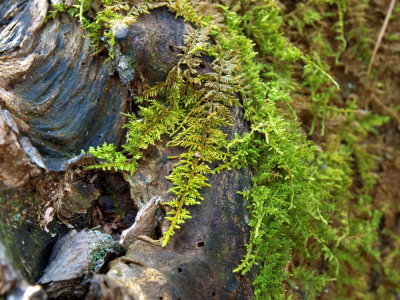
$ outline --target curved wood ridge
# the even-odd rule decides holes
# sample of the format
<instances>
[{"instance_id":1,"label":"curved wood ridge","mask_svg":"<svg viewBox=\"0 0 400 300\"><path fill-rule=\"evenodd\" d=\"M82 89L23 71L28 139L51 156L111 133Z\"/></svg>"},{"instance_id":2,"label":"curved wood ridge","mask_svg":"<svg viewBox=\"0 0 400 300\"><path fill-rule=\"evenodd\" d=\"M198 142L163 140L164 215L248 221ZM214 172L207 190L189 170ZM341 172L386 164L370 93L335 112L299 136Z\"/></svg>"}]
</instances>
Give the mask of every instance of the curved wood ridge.
<instances>
[{"instance_id":1,"label":"curved wood ridge","mask_svg":"<svg viewBox=\"0 0 400 300\"><path fill-rule=\"evenodd\" d=\"M127 106L131 98L127 85L135 80L136 89L143 89L145 84L164 80L168 70L174 66L177 60L177 46L183 45L183 36L187 25L176 19L164 9L158 9L153 14L142 16L120 40L115 62L105 63L105 56L92 56L94 51L89 40L81 38L83 34L76 20L63 15L46 23L45 18L48 6L47 1L43 0L19 1L12 6L7 1L1 5L1 15L6 21L2 25L0 35L0 99L2 106L11 112L22 135L27 136L42 156L46 168L57 171L65 170L65 164L69 159L92 146L98 146L105 142L118 144L121 140L124 117L120 114L127 111Z\"/></svg>"},{"instance_id":2,"label":"curved wood ridge","mask_svg":"<svg viewBox=\"0 0 400 300\"><path fill-rule=\"evenodd\" d=\"M104 58L91 56L93 52L88 39L82 39L82 33L77 22L67 16L45 23L48 5L46 0L33 0L29 1L13 1L11 6L7 1L1 5L1 15L8 20L1 30L0 35L0 99L4 108L8 109L12 114L22 135L28 137L41 154L46 168L57 171L65 169L65 162L83 149L107 142L119 143L122 134L121 127L123 120L121 114L128 99L128 89L113 75L113 65L104 63Z\"/></svg>"}]
</instances>

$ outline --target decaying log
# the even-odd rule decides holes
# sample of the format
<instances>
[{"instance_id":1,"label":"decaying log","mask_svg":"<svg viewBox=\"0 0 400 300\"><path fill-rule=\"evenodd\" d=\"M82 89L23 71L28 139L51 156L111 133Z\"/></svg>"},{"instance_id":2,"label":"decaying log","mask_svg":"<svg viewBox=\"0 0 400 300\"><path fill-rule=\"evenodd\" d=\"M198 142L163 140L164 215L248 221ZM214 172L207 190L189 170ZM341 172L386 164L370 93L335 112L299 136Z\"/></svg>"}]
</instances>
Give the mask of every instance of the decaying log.
<instances>
[{"instance_id":1,"label":"decaying log","mask_svg":"<svg viewBox=\"0 0 400 300\"><path fill-rule=\"evenodd\" d=\"M247 229L242 217L246 215L243 200L240 195L236 195L230 192L248 187L248 174L236 171L223 173L211 179L211 183L220 187L204 190L205 199L201 205L191 208L193 218L180 229L166 248L162 248L159 244L148 238L139 237L131 246L125 256L115 260L111 263L109 272L105 275L96 275L93 279L89 299L124 299L122 295L130 295L129 299L251 299L251 285L248 279L232 273L233 267L238 264L240 259L244 253L243 247ZM119 298L109 296L121 294ZM111 293L108 289L115 289Z\"/></svg>"},{"instance_id":2,"label":"decaying log","mask_svg":"<svg viewBox=\"0 0 400 300\"><path fill-rule=\"evenodd\" d=\"M92 284L88 299L123 299L128 295L128 299L250 299L252 294L250 276L245 277L232 273L233 268L237 265L244 254L244 247L248 233L246 222L246 204L242 196L235 192L249 188L251 175L247 169L225 171L210 177L211 187L204 189L202 193L204 200L201 204L190 208L192 217L172 238L166 248L162 248L159 242L145 236L139 236L135 242L131 245L126 255L111 262L109 272L105 275L96 275L92 280ZM171 171L174 162L164 158L175 155L181 150L168 148L164 144L150 149L137 172L129 181L147 190L148 195L161 195L161 203L170 200L171 194L167 192L172 184L165 178ZM242 112L239 108L233 111L236 125L228 130L228 134L241 133L246 129L242 119ZM138 199L143 194L139 190ZM151 174L152 181L147 174ZM118 297L110 295L122 295Z\"/></svg>"},{"instance_id":3,"label":"decaying log","mask_svg":"<svg viewBox=\"0 0 400 300\"><path fill-rule=\"evenodd\" d=\"M52 186L44 181L59 177L53 172L64 172L81 150L107 142L119 145L124 137L123 124L125 119L121 112L135 111L133 100L146 86L165 79L168 72L178 61L179 47L184 45L183 37L191 26L162 7L145 15L118 36L115 60L105 63L105 55L94 56L88 39L82 38L83 33L76 19L63 15L45 23L48 6L47 0L7 0L0 3L0 86L0 180L11 186L22 187L34 176L44 184L38 186ZM130 187L130 195L138 210L154 196L159 196L161 205L154 213L157 224L156 236L135 235L126 255L111 261L107 273L86 277L87 268L76 267L67 280L80 287L74 292L55 282L65 283L64 279L52 277L62 265L55 255L51 257L48 267L40 280L53 297L84 296L83 286L88 289L87 299L247 299L252 297L251 276L241 276L232 272L243 256L248 235L246 201L236 192L249 188L251 174L247 169L225 171L210 178L211 187L203 189L203 204L189 208L192 216L173 237L165 249L156 240L168 226L161 216L166 213L161 203L170 200L171 182L165 179L175 162L167 157L179 153L182 149L168 148L164 140L157 145L146 150L135 175L123 174ZM90 205L101 207L102 195L90 180L91 196L82 203L80 213ZM246 127L241 109L234 109L234 126L226 131L231 135L236 132L242 133ZM74 256L84 252L84 243L78 242L69 246L67 252ZM70 233L69 238L83 234L90 239L92 234L84 233ZM19 163L23 165L21 172L11 172ZM78 178L71 186L85 187ZM56 246L53 253L63 253L62 246ZM61 180L52 182L53 186L66 184ZM209 70L209 62L205 61L205 71ZM43 213L45 207L39 207L37 213ZM7 149L17 149L8 154ZM58 243L65 245L65 238ZM73 212L64 217L73 217Z\"/></svg>"}]
</instances>

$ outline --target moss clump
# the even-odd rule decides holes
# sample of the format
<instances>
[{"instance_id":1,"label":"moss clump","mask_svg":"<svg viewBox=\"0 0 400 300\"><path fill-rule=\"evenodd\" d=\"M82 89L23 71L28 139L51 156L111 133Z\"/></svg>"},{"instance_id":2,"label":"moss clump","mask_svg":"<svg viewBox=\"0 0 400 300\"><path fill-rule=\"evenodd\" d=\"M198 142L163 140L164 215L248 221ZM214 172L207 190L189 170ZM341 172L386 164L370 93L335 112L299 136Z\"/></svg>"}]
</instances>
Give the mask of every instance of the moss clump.
<instances>
[{"instance_id":1,"label":"moss clump","mask_svg":"<svg viewBox=\"0 0 400 300\"><path fill-rule=\"evenodd\" d=\"M211 5L218 16L215 20L195 10L190 1L146 1L130 5L122 1L102 2L103 10L85 26L84 8L78 12L84 27L95 34L94 43L101 41L100 30L91 31L90 23L105 29L104 37L112 41L112 22L132 19L154 7L164 6L198 26L186 37L179 63L169 72L166 81L149 88L136 101L141 105L138 115L128 115L127 139L120 152L112 145L105 145L88 151L107 162L96 167L134 172L143 151L166 135L170 137L169 146L179 146L185 149L169 178L175 186L170 190L177 196L169 203L171 209L167 218L171 225L163 239L163 246L190 214L187 207L202 201L201 188L208 185L208 176L224 168L251 168L254 174L252 190L240 191L249 201L251 233L246 255L235 271L245 274L257 264L258 274L254 282L256 299L296 298L298 294L308 298L318 297L326 287L335 287L334 298L357 297L366 291L366 270L370 260L385 267L380 271L393 284L398 281L380 259L377 230L381 215L380 211L372 209L370 191L376 183L375 167L377 158L371 153L367 137L389 118L361 111L354 101L344 104L339 101L338 84L330 74L330 66L338 64L350 41L358 39L355 27L345 32L347 7L355 7L352 1L338 0L301 2L289 15L284 16L281 5L274 0L233 2L229 7ZM231 123L230 107L238 105L235 96L238 92L242 96L246 119L252 124L249 132L229 140L221 129ZM214 58L213 71L206 74L199 72L200 58L203 54ZM357 44L363 52L359 59L365 60L369 41L361 37ZM299 106L311 117L311 122L299 123ZM327 38L324 32L326 20L334 20ZM105 11L119 11L117 17L104 18ZM299 36L311 46L289 42ZM217 169L211 169L211 163L217 161L225 162ZM359 15L358 21L351 21L365 24Z\"/></svg>"}]
</instances>

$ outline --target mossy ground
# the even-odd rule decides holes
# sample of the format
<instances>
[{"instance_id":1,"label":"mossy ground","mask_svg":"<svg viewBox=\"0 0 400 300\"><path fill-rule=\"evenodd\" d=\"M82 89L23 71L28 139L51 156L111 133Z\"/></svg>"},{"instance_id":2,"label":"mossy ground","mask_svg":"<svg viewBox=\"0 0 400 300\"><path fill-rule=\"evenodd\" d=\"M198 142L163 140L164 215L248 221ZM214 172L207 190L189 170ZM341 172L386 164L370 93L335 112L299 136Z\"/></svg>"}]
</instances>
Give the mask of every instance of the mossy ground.
<instances>
[{"instance_id":1,"label":"mossy ground","mask_svg":"<svg viewBox=\"0 0 400 300\"><path fill-rule=\"evenodd\" d=\"M357 104L359 114L349 122L350 127L340 127L347 122L340 114L329 118L326 123L324 137L320 133L321 124L317 125L314 134L308 136L324 150L337 134L347 135L352 129L354 122L362 122L362 115L373 113L389 117L388 122L357 139L353 146L351 157L352 177L349 189L351 196L345 204L350 221L354 222L353 233L344 238L349 247L357 246L347 253L342 253L340 274L337 280L330 282L319 296L322 299L378 299L398 297L400 289L398 270L400 266L399 246L400 224L399 216L400 206L398 201L400 194L396 184L400 174L399 155L399 96L400 92L399 43L398 34L400 26L400 8L398 4L391 18L371 74L367 75L367 68L371 54L389 5L388 1L350 1L343 2L347 7L344 17L343 35L346 41L346 47L342 49L339 59L335 59L342 40L337 38L337 9L334 4L341 1L327 1L325 7L319 3L311 1L296 4L292 1L285 1L286 6L284 31L292 42L308 53L315 51L324 56L321 42L320 33L325 41L329 42L333 51L325 55L325 60L330 67L330 73L340 85L340 90L328 102L329 106L344 107L353 101ZM310 97L306 93L298 92L293 95L292 103L299 116L300 123L305 132L310 132L313 115L310 108ZM321 20L313 21L303 27L303 34L299 33L298 27L294 26L296 17L304 22L307 8L312 16L313 7L326 12L327 16ZM346 259L347 254L353 259Z\"/></svg>"}]
</instances>

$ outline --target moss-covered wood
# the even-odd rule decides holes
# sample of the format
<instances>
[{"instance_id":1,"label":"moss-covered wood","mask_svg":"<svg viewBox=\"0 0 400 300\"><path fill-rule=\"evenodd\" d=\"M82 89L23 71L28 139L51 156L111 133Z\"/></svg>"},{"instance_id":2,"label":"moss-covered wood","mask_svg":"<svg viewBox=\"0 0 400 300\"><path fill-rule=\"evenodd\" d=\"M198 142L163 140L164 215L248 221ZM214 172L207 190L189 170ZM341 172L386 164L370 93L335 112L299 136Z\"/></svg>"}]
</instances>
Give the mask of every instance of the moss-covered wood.
<instances>
[{"instance_id":1,"label":"moss-covered wood","mask_svg":"<svg viewBox=\"0 0 400 300\"><path fill-rule=\"evenodd\" d=\"M400 124L394 95L398 92L395 43L399 40L394 29L389 27L383 50L389 55L388 62L382 59L371 72L366 73L373 44L375 28L386 11L383 2L343 0L309 1L304 2L263 0L257 1L129 1L82 1L54 4L48 16L49 25L68 15L75 17L99 54L107 56L107 66L115 70L129 103L119 106L125 113L124 131L126 135L121 146L118 139L98 147L102 141L83 138L79 145L101 160L88 168L123 172L131 187L130 193L138 208L153 196L161 196L161 209L156 214L160 230L155 236L138 238L126 255L112 265L108 275L96 275L88 297L109 297L111 289L117 295L138 295L138 282L125 283L114 274L129 274L141 280L142 292L152 298L159 291L165 298L210 296L225 299L254 297L258 299L299 298L360 298L391 297L398 294L399 279L394 270L398 264L398 208L395 203L396 195L388 186L396 172L398 136L392 129ZM192 287L184 283L193 277L192 268L216 274L214 288L202 282L206 272L200 272ZM205 233L209 235L198 243L201 268L188 246ZM206 221L213 206L222 217L215 223ZM238 236L232 239L223 233L230 229L238 228ZM398 7L393 10L391 22L398 25ZM180 257L185 261L185 268L174 269ZM149 282L151 276L158 277L155 290ZM254 292L249 287L249 281L254 276ZM216 261L225 267L212 269ZM246 200L248 215L242 210ZM20 118L18 110L11 112ZM237 199L228 204L226 199ZM172 264L164 263L170 257Z\"/></svg>"}]
</instances>

